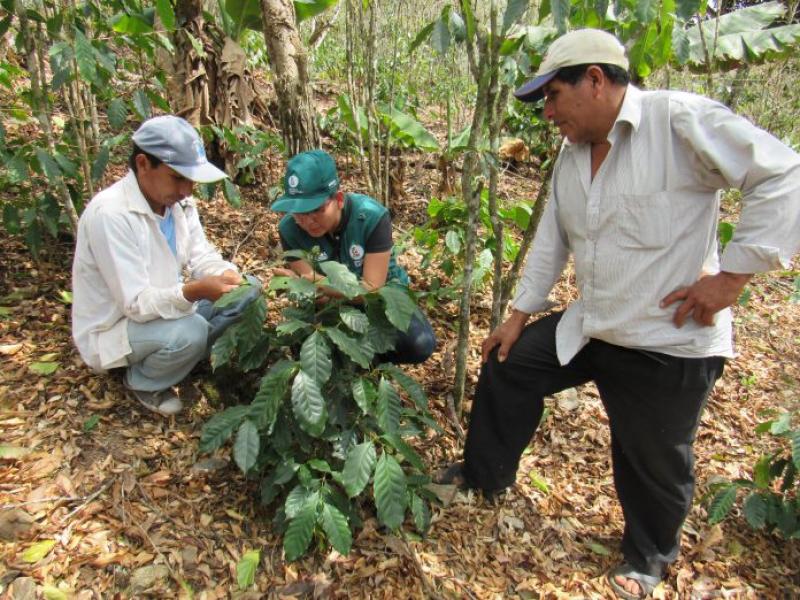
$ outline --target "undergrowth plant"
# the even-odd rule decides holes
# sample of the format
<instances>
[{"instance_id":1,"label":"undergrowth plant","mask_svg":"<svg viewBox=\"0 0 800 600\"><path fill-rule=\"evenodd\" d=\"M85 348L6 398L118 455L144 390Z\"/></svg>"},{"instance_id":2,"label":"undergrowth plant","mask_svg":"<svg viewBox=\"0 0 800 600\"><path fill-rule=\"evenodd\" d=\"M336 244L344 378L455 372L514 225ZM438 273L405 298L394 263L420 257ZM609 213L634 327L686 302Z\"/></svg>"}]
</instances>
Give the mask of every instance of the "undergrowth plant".
<instances>
[{"instance_id":1,"label":"undergrowth plant","mask_svg":"<svg viewBox=\"0 0 800 600\"><path fill-rule=\"evenodd\" d=\"M797 412L786 412L760 424L756 428L757 433L773 435L782 445L779 450L763 456L755 463L752 479L739 479L718 485L711 501L708 512L710 523L718 523L730 513L736 501L739 490L747 490L742 506L742 512L748 524L755 529L777 530L787 539L800 538L800 480L797 475L800 468L800 426L792 426L793 418L797 417Z\"/></svg>"},{"instance_id":2,"label":"undergrowth plant","mask_svg":"<svg viewBox=\"0 0 800 600\"><path fill-rule=\"evenodd\" d=\"M409 511L418 532L425 532L429 526L431 493L424 488L430 481L423 461L406 440L438 427L428 412L426 395L419 384L395 365L381 362L381 356L393 349L398 330L406 330L416 307L405 288L387 285L369 294L345 266L334 261L318 262L318 254L295 251L287 253L316 265L327 276L315 283L302 278L274 277L269 289L288 298L282 321L273 328L263 328L266 306L263 298L249 307L241 322L229 329L214 345L211 358L214 369L232 365L242 372L264 370L250 404L232 406L213 416L203 427L199 451L211 453L233 437L233 459L244 474L260 481L260 499L263 505L276 504L275 524L284 535L283 545L287 561L304 556L315 539L321 548L329 544L344 555L351 549L354 530L360 526L364 515L374 509L379 523L393 531L402 526ZM342 297L321 302L320 285L338 292ZM239 289L219 301L224 304L234 301Z\"/></svg>"}]
</instances>

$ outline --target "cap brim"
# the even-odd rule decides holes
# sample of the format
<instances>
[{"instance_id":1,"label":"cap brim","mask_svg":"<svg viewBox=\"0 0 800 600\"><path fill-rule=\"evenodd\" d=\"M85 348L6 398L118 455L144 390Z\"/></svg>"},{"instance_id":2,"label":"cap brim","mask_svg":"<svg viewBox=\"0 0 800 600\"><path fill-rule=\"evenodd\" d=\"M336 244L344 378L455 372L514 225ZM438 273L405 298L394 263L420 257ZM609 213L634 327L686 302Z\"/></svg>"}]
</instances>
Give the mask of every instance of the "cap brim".
<instances>
[{"instance_id":1,"label":"cap brim","mask_svg":"<svg viewBox=\"0 0 800 600\"><path fill-rule=\"evenodd\" d=\"M326 192L320 195L301 197L284 195L277 199L270 207L274 212L297 213L307 213L318 209L331 195Z\"/></svg>"},{"instance_id":2,"label":"cap brim","mask_svg":"<svg viewBox=\"0 0 800 600\"><path fill-rule=\"evenodd\" d=\"M535 102L542 99L544 95L542 88L556 76L558 69L538 76L524 84L514 92L514 96L519 100L523 102Z\"/></svg>"},{"instance_id":3,"label":"cap brim","mask_svg":"<svg viewBox=\"0 0 800 600\"><path fill-rule=\"evenodd\" d=\"M204 163L188 166L169 164L168 166L188 179L196 183L212 183L228 177L226 173L207 161Z\"/></svg>"}]
</instances>

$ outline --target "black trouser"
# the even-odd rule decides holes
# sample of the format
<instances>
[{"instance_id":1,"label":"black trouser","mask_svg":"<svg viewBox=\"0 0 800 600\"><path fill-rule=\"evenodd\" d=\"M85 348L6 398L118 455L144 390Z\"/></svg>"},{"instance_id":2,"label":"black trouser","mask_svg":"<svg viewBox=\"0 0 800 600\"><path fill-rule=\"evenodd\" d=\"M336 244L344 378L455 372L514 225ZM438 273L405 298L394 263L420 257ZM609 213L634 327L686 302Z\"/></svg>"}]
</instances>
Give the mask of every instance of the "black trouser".
<instances>
[{"instance_id":1,"label":"black trouser","mask_svg":"<svg viewBox=\"0 0 800 600\"><path fill-rule=\"evenodd\" d=\"M702 410L715 381L722 373L725 358L717 357L690 359L629 349L593 339L565 366L560 365L556 356L555 329L561 314L556 312L526 327L503 363L498 362L495 350L481 372L472 408L464 455L467 481L475 487L493 491L513 484L521 455L536 430L542 414L544 397L589 381L595 381L609 419L615 487L625 516L622 550L626 560L639 571L660 576L678 554L681 526L690 508L694 490L693 453L692 446Z\"/></svg>"}]
</instances>

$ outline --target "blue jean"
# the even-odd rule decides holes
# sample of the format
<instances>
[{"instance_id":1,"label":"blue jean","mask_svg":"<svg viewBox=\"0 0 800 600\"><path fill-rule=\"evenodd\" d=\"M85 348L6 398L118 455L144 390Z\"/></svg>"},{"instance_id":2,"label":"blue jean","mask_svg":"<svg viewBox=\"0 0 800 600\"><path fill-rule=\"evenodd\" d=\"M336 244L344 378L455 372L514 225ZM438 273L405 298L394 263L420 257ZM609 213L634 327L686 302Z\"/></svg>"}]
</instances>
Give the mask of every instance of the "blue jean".
<instances>
[{"instance_id":1,"label":"blue jean","mask_svg":"<svg viewBox=\"0 0 800 600\"><path fill-rule=\"evenodd\" d=\"M184 379L198 362L208 357L211 348L218 337L229 327L238 321L244 311L261 293L261 285L258 279L248 275L247 279L253 286L249 293L236 303L220 309L215 308L212 302L205 300L198 302L195 313L178 319L158 319L143 323L128 321L128 337L132 352L127 356L128 364L124 378L125 385L131 389L146 391L158 391L166 389Z\"/></svg>"},{"instance_id":2,"label":"blue jean","mask_svg":"<svg viewBox=\"0 0 800 600\"><path fill-rule=\"evenodd\" d=\"M387 353L381 357L382 361L398 364L420 364L430 357L436 346L436 337L431 325L423 313L418 308L412 316L409 327L406 332L399 331L394 350Z\"/></svg>"}]
</instances>

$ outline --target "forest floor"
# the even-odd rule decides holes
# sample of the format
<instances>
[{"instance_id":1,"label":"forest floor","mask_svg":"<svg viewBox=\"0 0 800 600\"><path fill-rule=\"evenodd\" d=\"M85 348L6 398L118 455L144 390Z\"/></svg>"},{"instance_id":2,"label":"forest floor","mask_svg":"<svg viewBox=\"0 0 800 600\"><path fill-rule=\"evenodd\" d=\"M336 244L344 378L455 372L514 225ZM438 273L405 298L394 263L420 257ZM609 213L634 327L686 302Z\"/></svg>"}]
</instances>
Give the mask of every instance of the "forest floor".
<instances>
[{"instance_id":1,"label":"forest floor","mask_svg":"<svg viewBox=\"0 0 800 600\"><path fill-rule=\"evenodd\" d=\"M618 563L622 516L613 488L606 417L595 389L588 385L549 399L549 413L523 458L516 485L497 501L487 502L479 493L457 493L449 504L434 507L432 527L425 538L389 535L367 518L349 556L319 551L292 564L283 561L281 541L269 526L274 507L260 508L254 482L245 480L224 449L210 461L196 451L201 427L214 411L196 378L183 385L183 394L196 400L183 414L171 419L158 418L130 400L117 377L94 375L83 365L71 342L69 307L61 293L70 289L71 239L51 243L39 261L33 261L20 241L0 232L0 537L0 596L11 589L13 598L58 597L91 598L177 597L193 598L418 598L611 598L604 574ZM714 481L750 476L758 457L772 448L770 438L754 432L766 410L797 407L800 394L800 305L787 303L794 273L756 277L748 305L734 310L738 357L728 364L709 401L696 441L698 493L683 531L682 554L654 595L658 598L771 598L800 596L800 541L752 530L738 513L718 526L708 525L705 497ZM269 181L245 192L246 204L236 211L219 199L201 206L209 237L244 270L266 278L278 255L277 217L265 207L265 186L278 184L282 165L278 158L268 164ZM444 431L413 442L434 469L459 456L461 444L444 405L452 377L456 306L442 302L429 311L441 344L429 362L409 370L424 386ZM408 196L396 204L395 225L403 232L424 221L427 201L435 191L435 171L420 169L406 180ZM475 300L470 360L470 388L478 373L480 340L488 333L488 302L479 297ZM503 177L502 193L509 198L535 198L530 165ZM260 549L262 558L252 589L239 591L235 566L247 550ZM403 258L418 289L427 285L412 247ZM362 190L355 167L341 164L345 190ZM564 304L575 294L566 277L554 297Z\"/></svg>"}]
</instances>

